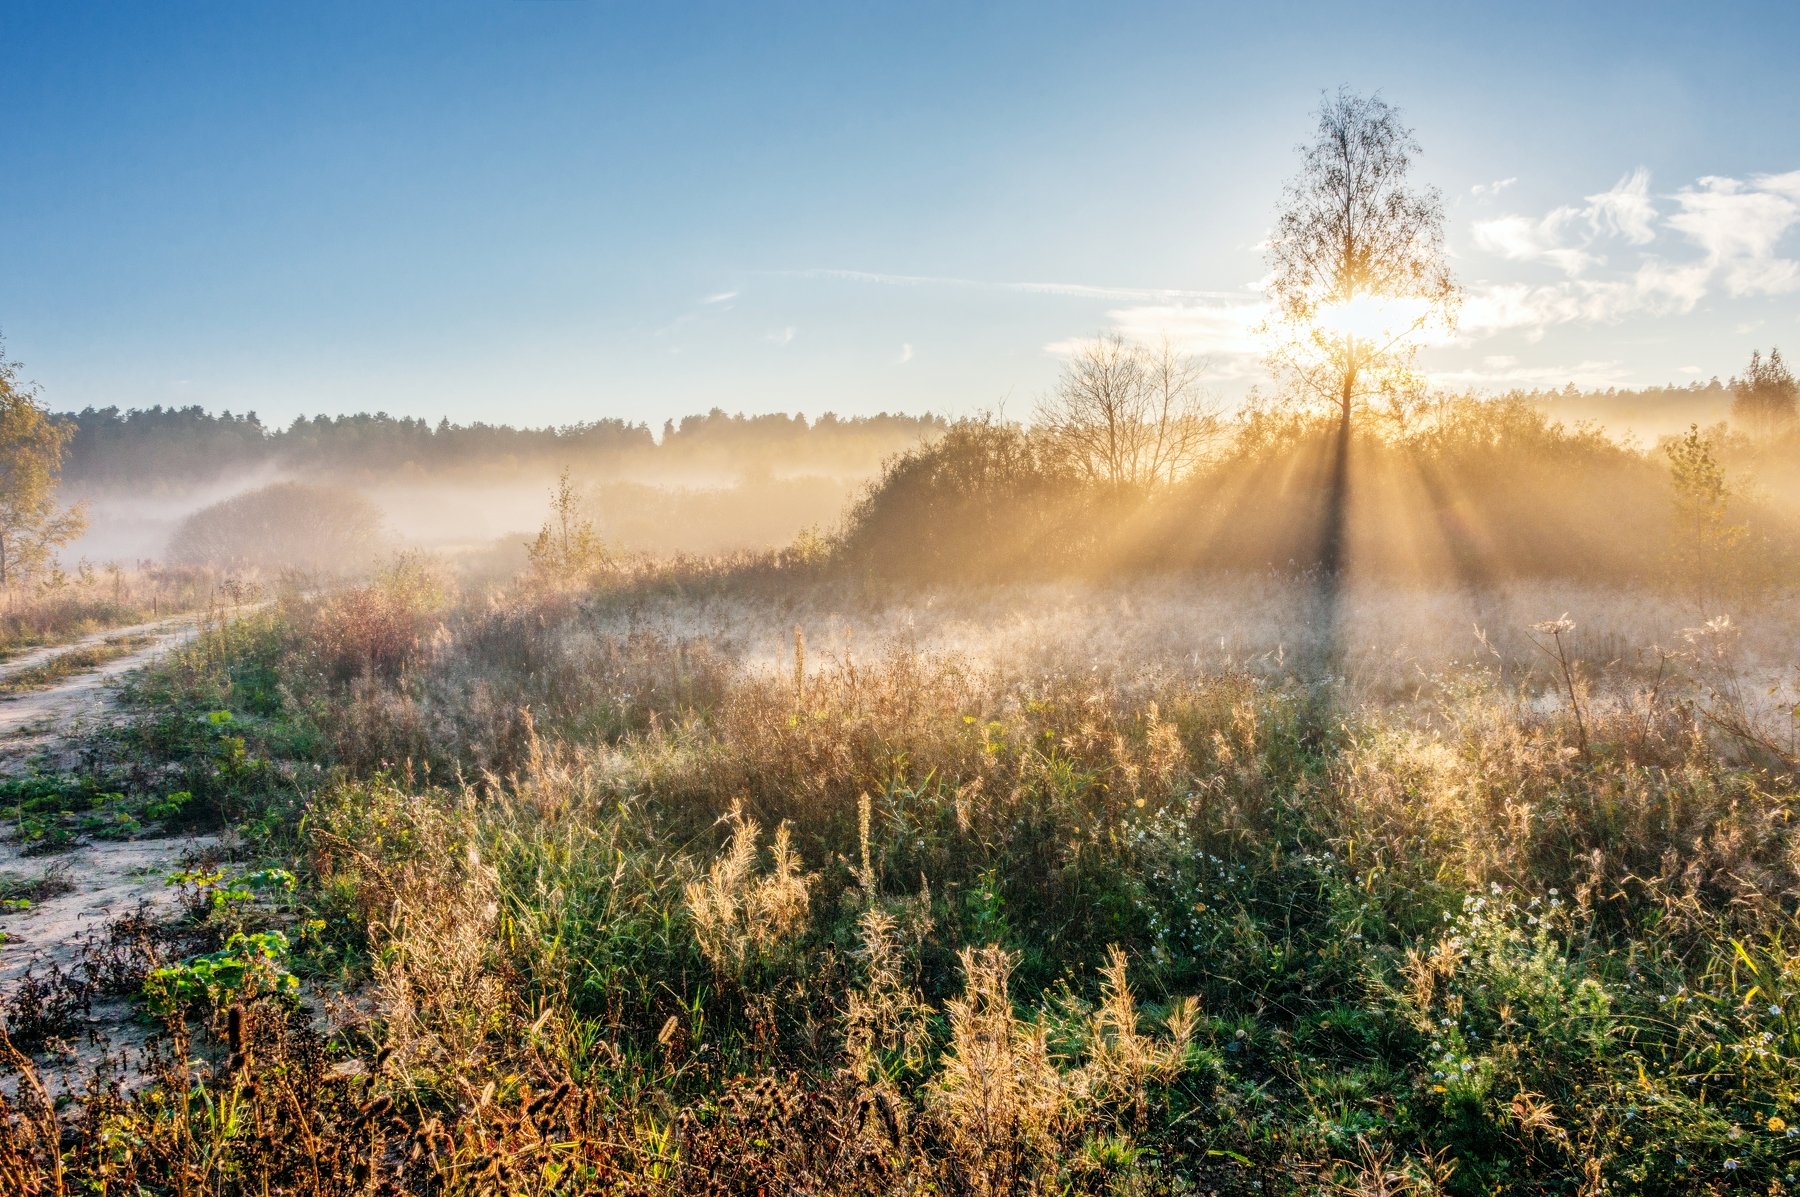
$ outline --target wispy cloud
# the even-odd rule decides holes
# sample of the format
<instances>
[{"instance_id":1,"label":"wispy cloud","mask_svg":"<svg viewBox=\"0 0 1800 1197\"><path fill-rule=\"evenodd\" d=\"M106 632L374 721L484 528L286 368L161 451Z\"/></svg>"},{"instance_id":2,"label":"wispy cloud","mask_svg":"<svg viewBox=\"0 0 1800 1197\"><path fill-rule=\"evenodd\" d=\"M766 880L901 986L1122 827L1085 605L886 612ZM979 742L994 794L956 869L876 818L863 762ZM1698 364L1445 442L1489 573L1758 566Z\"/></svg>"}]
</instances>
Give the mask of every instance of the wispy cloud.
<instances>
[{"instance_id":1,"label":"wispy cloud","mask_svg":"<svg viewBox=\"0 0 1800 1197\"><path fill-rule=\"evenodd\" d=\"M1481 283L1469 288L1459 317L1458 334L1462 340L1520 330L1533 339L1541 338L1551 326L1573 323L1610 324L1634 315L1666 315L1691 311L1706 293L1708 270L1703 266L1672 267L1660 262L1648 262L1623 279L1605 281L1580 279L1545 285Z\"/></svg>"},{"instance_id":2,"label":"wispy cloud","mask_svg":"<svg viewBox=\"0 0 1800 1197\"><path fill-rule=\"evenodd\" d=\"M1649 198L1649 172L1640 166L1619 180L1612 189L1585 197L1582 206L1563 205L1538 218L1512 214L1474 223L1472 233L1478 248L1513 261L1546 261L1573 278L1605 260L1595 246L1599 240L1617 238L1635 245L1648 244L1654 237L1655 209Z\"/></svg>"},{"instance_id":3,"label":"wispy cloud","mask_svg":"<svg viewBox=\"0 0 1800 1197\"><path fill-rule=\"evenodd\" d=\"M711 293L701 298L698 304L676 316L663 325L654 330L654 335L660 337L668 336L701 319L709 317L709 310L723 312L732 310L731 302L741 293L734 289Z\"/></svg>"},{"instance_id":4,"label":"wispy cloud","mask_svg":"<svg viewBox=\"0 0 1800 1197\"><path fill-rule=\"evenodd\" d=\"M773 331L765 335L764 340L779 348L784 348L792 343L797 333L797 329L793 326L787 326L779 330Z\"/></svg>"},{"instance_id":5,"label":"wispy cloud","mask_svg":"<svg viewBox=\"0 0 1800 1197\"><path fill-rule=\"evenodd\" d=\"M914 359L914 346L910 343L903 343L895 365L905 365Z\"/></svg>"},{"instance_id":6,"label":"wispy cloud","mask_svg":"<svg viewBox=\"0 0 1800 1197\"><path fill-rule=\"evenodd\" d=\"M1471 195L1479 198L1483 198L1495 196L1516 184L1518 180L1516 176L1493 181L1488 183L1477 183L1470 188Z\"/></svg>"},{"instance_id":7,"label":"wispy cloud","mask_svg":"<svg viewBox=\"0 0 1800 1197\"><path fill-rule=\"evenodd\" d=\"M1215 378L1236 378L1252 373L1267 347L1259 330L1265 322L1269 311L1266 301L1238 297L1230 300L1136 305L1107 311L1110 330L1130 340L1153 345L1165 338L1178 350L1205 359L1207 376ZM1067 356L1089 341L1075 336L1046 344L1045 351L1056 356Z\"/></svg>"},{"instance_id":8,"label":"wispy cloud","mask_svg":"<svg viewBox=\"0 0 1800 1197\"><path fill-rule=\"evenodd\" d=\"M1586 207L1584 213L1594 233L1621 237L1634 245L1648 244L1654 237L1655 209L1649 197L1649 171L1640 166L1625 176L1610 190L1585 197Z\"/></svg>"},{"instance_id":9,"label":"wispy cloud","mask_svg":"<svg viewBox=\"0 0 1800 1197\"><path fill-rule=\"evenodd\" d=\"M1651 195L1649 173L1641 167L1625 175L1609 190L1585 197L1582 206L1562 206L1539 218L1511 215L1474 224L1476 246L1510 261L1545 262L1570 277L1551 284L1479 284L1472 287L1460 321L1465 338L1518 329L1535 338L1557 323L1612 323L1632 316L1686 313L1719 288L1734 297L1783 294L1800 289L1800 263L1779 255L1781 242L1800 222L1800 171L1738 179L1708 175L1661 198ZM1607 241L1660 252L1636 254L1636 265L1608 272ZM1657 200L1674 208L1665 216Z\"/></svg>"},{"instance_id":10,"label":"wispy cloud","mask_svg":"<svg viewBox=\"0 0 1800 1197\"><path fill-rule=\"evenodd\" d=\"M915 287L955 287L1079 298L1130 301L1201 299L1220 299L1232 297L1230 292L1155 288L1139 288L1051 282L997 282L942 276L924 276L837 269L810 269L775 273L788 277L864 283L888 286Z\"/></svg>"},{"instance_id":11,"label":"wispy cloud","mask_svg":"<svg viewBox=\"0 0 1800 1197\"><path fill-rule=\"evenodd\" d=\"M1800 263L1776 256L1777 245L1800 218L1800 171L1774 176L1759 176L1747 182L1725 177L1707 176L1673 196L1680 209L1667 222L1705 251L1707 264L1720 275L1727 291L1735 296L1784 293L1800 288Z\"/></svg>"},{"instance_id":12,"label":"wispy cloud","mask_svg":"<svg viewBox=\"0 0 1800 1197\"><path fill-rule=\"evenodd\" d=\"M1571 276L1579 275L1596 261L1596 257L1580 245L1568 244L1566 230L1582 221L1583 213L1574 207L1561 207L1538 219L1512 215L1474 223L1473 234L1477 247L1509 260L1522 261L1545 260Z\"/></svg>"}]
</instances>

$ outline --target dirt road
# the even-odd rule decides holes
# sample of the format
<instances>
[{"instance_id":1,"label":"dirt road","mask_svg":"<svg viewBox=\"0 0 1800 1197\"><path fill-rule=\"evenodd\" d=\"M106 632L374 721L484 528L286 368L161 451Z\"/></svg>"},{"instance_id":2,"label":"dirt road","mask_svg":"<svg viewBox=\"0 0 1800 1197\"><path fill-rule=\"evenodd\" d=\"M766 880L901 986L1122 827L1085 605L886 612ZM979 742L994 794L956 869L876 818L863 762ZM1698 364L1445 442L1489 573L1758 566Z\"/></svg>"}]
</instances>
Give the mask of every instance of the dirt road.
<instances>
[{"instance_id":1,"label":"dirt road","mask_svg":"<svg viewBox=\"0 0 1800 1197\"><path fill-rule=\"evenodd\" d=\"M26 971L55 967L67 972L76 969L83 940L145 903L154 911L167 911L177 898L165 878L193 854L217 846L217 837L160 837L129 840L92 840L55 854L27 856L16 841L13 828L0 823L0 886L34 895L22 909L0 909L0 1013L6 1010ZM46 662L61 653L128 635L152 638L125 655L41 689L0 700L0 775L20 773L39 760L66 758L88 730L107 718L116 705L116 690L110 683L190 640L198 631L194 618L181 618L107 631L77 642L24 654L0 665L0 682ZM115 1040L130 1020L124 1002L93 1010L90 1022ZM45 1077L55 1088L74 1081L83 1057L73 1051L68 1060L50 1064Z\"/></svg>"},{"instance_id":2,"label":"dirt road","mask_svg":"<svg viewBox=\"0 0 1800 1197\"><path fill-rule=\"evenodd\" d=\"M197 635L197 620L189 616L104 631L70 643L32 651L0 663L0 684L68 652L100 645L122 637L151 637L149 642L119 657L47 687L0 698L0 773L16 771L32 754L79 740L81 732L113 707L113 694L108 683L147 664Z\"/></svg>"}]
</instances>

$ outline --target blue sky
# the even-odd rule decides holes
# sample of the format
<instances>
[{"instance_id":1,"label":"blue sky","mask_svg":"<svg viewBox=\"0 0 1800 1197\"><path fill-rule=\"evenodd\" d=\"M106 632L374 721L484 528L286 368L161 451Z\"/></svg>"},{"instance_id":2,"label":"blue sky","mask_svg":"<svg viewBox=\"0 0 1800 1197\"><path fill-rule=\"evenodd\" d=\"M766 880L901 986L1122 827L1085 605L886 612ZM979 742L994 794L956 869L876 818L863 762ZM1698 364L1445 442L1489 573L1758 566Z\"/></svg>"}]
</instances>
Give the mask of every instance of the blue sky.
<instances>
[{"instance_id":1,"label":"blue sky","mask_svg":"<svg viewBox=\"0 0 1800 1197\"><path fill-rule=\"evenodd\" d=\"M1101 331L1170 335L1208 358L1218 392L1235 397L1254 380L1259 244L1323 88L1376 89L1404 111L1425 149L1416 173L1444 190L1457 275L1471 292L1459 341L1430 351L1427 364L1446 385L1647 383L1731 373L1756 346L1800 344L1800 6L1789 4L1060 5L1056 4L631 4L568 0L414 4L0 2L0 333L53 408L195 402L284 422L300 412L374 410L462 420L553 423L617 416L651 422L702 410L1026 412L1056 374L1058 346Z\"/></svg>"}]
</instances>

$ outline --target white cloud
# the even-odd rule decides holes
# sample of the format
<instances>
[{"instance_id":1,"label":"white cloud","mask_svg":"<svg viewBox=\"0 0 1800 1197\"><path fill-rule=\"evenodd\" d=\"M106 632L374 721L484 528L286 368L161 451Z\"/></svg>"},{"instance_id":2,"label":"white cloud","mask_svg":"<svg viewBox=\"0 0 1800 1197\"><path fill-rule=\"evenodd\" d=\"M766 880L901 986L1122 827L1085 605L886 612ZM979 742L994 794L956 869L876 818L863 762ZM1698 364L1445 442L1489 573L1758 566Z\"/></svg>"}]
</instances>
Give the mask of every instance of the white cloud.
<instances>
[{"instance_id":1,"label":"white cloud","mask_svg":"<svg viewBox=\"0 0 1800 1197\"><path fill-rule=\"evenodd\" d=\"M1584 197L1587 205L1585 213L1590 226L1596 234L1618 236L1635 245L1648 244L1654 237L1653 224L1657 215L1649 197L1649 171L1641 165L1624 177L1608 191Z\"/></svg>"},{"instance_id":2,"label":"white cloud","mask_svg":"<svg viewBox=\"0 0 1800 1197\"><path fill-rule=\"evenodd\" d=\"M914 346L910 343L903 343L897 360L895 365L904 365L913 360L914 354Z\"/></svg>"},{"instance_id":3,"label":"white cloud","mask_svg":"<svg viewBox=\"0 0 1800 1197\"><path fill-rule=\"evenodd\" d=\"M1230 301L1137 305L1107 312L1112 331L1127 339L1147 344L1159 343L1165 336L1177 350L1207 359L1210 377L1237 377L1249 372L1268 348L1259 330L1269 316L1266 302L1238 297ZM1045 351L1056 356L1066 356L1088 341L1084 338L1067 338L1046 344Z\"/></svg>"},{"instance_id":4,"label":"white cloud","mask_svg":"<svg viewBox=\"0 0 1800 1197\"><path fill-rule=\"evenodd\" d=\"M707 305L714 305L727 302L737 297L739 292L735 290L727 290L708 295L701 302Z\"/></svg>"},{"instance_id":5,"label":"white cloud","mask_svg":"<svg viewBox=\"0 0 1800 1197\"><path fill-rule=\"evenodd\" d=\"M1534 339L1561 322L1612 323L1631 316L1688 313L1718 287L1733 296L1785 294L1800 289L1800 263L1778 255L1781 242L1800 222L1800 171L1753 177L1747 181L1710 175L1665 197L1677 210L1661 218L1649 189L1649 173L1641 166L1620 179L1610 190L1585 197L1583 207L1561 206L1540 219L1511 215L1474 225L1476 245L1509 261L1545 261L1570 277L1553 284L1480 284L1470 287L1460 323L1464 339L1515 329ZM1638 246L1652 246L1666 228L1702 252L1699 258L1660 254L1643 256L1631 270L1599 277L1607 259L1595 249L1602 239L1616 239Z\"/></svg>"},{"instance_id":6,"label":"white cloud","mask_svg":"<svg viewBox=\"0 0 1800 1197\"><path fill-rule=\"evenodd\" d=\"M1760 189L1782 195L1800 201L1800 169L1775 175L1765 175L1757 176L1754 181Z\"/></svg>"},{"instance_id":7,"label":"white cloud","mask_svg":"<svg viewBox=\"0 0 1800 1197\"><path fill-rule=\"evenodd\" d=\"M1564 205L1539 218L1511 214L1473 224L1473 236L1478 247L1512 261L1547 261L1573 279L1605 261L1593 248L1597 239L1618 238L1638 246L1653 241L1656 212L1649 195L1649 172L1640 166L1620 179L1610 190L1584 197L1583 206Z\"/></svg>"},{"instance_id":8,"label":"white cloud","mask_svg":"<svg viewBox=\"0 0 1800 1197\"><path fill-rule=\"evenodd\" d=\"M1800 195L1790 196L1789 191L1800 191L1800 172L1756 178L1747 184L1736 179L1707 175L1673 196L1681 210L1667 221L1705 251L1707 263L1719 273L1728 292L1735 296L1784 293L1800 288L1800 263L1776 256L1776 247L1791 227L1800 222Z\"/></svg>"},{"instance_id":9,"label":"white cloud","mask_svg":"<svg viewBox=\"0 0 1800 1197\"><path fill-rule=\"evenodd\" d=\"M1458 321L1458 339L1469 339L1510 331L1522 331L1532 340L1541 338L1550 326L1568 323L1610 324L1634 315L1666 315L1690 311L1704 295L1708 270L1703 266L1672 267L1653 260L1623 279L1605 281L1576 279L1553 284L1476 284L1468 287Z\"/></svg>"},{"instance_id":10,"label":"white cloud","mask_svg":"<svg viewBox=\"0 0 1800 1197\"><path fill-rule=\"evenodd\" d=\"M783 329L771 332L765 335L764 339L769 343L778 347L785 347L792 343L798 330L793 326L788 326Z\"/></svg>"},{"instance_id":11,"label":"white cloud","mask_svg":"<svg viewBox=\"0 0 1800 1197\"><path fill-rule=\"evenodd\" d=\"M1611 189L1584 197L1583 206L1562 205L1540 218L1511 214L1473 224L1473 234L1477 247L1512 261L1547 261L1573 279L1605 261L1594 248L1597 239L1617 238L1637 246L1653 241L1656 212L1649 195L1649 172L1640 166L1620 179Z\"/></svg>"},{"instance_id":12,"label":"white cloud","mask_svg":"<svg viewBox=\"0 0 1800 1197\"><path fill-rule=\"evenodd\" d=\"M1470 190L1472 195L1476 197L1488 197L1495 196L1516 184L1518 180L1516 176L1485 183L1479 183L1472 186Z\"/></svg>"},{"instance_id":13,"label":"white cloud","mask_svg":"<svg viewBox=\"0 0 1800 1197\"><path fill-rule=\"evenodd\" d=\"M1540 220L1514 215L1474 223L1473 234L1477 245L1486 251L1511 260L1524 261L1545 260L1572 277L1580 274L1599 260L1580 245L1565 244L1566 230L1582 222L1584 211L1571 207L1555 209Z\"/></svg>"}]
</instances>

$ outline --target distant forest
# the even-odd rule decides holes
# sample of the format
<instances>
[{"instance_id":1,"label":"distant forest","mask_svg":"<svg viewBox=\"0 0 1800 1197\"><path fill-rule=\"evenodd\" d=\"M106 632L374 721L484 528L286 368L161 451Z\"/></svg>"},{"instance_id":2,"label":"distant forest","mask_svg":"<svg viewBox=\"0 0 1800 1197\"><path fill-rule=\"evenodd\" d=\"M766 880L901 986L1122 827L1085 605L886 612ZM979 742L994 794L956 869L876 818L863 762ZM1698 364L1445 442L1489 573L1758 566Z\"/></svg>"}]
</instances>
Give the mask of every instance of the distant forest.
<instances>
[{"instance_id":1,"label":"distant forest","mask_svg":"<svg viewBox=\"0 0 1800 1197\"><path fill-rule=\"evenodd\" d=\"M453 474L553 473L566 465L584 473L603 468L625 477L696 479L707 477L873 476L884 459L943 431L947 423L939 417L880 414L869 416L740 415L718 410L665 423L660 438L645 424L609 419L557 427L525 428L483 423L463 425L379 413L299 418L285 428L268 427L255 414L209 413L200 407L153 407L147 409L91 408L61 415L77 429L62 466L65 483L87 491L127 486L177 494L255 470L273 470L354 483Z\"/></svg>"},{"instance_id":2,"label":"distant forest","mask_svg":"<svg viewBox=\"0 0 1800 1197\"><path fill-rule=\"evenodd\" d=\"M285 428L267 426L254 414L210 413L199 406L144 409L90 408L60 416L77 427L64 464L64 481L84 491L128 486L175 494L257 469L271 469L366 483L407 477L467 473L553 472L567 465L585 473L603 467L623 477L650 479L755 476L873 476L886 458L945 431L944 418L883 413L870 416L741 415L717 410L665 423L659 438L647 424L613 419L534 429L484 423L462 425L380 413L298 418ZM1705 425L1728 418L1730 387L1716 378L1704 383L1636 389L1512 391L1508 394L1569 425L1591 422L1650 441L1695 422Z\"/></svg>"},{"instance_id":3,"label":"distant forest","mask_svg":"<svg viewBox=\"0 0 1800 1197\"><path fill-rule=\"evenodd\" d=\"M1560 389L1514 390L1502 397L1521 401L1570 426L1586 423L1598 424L1615 435L1630 433L1647 442L1679 433L1695 422L1703 427L1729 420L1732 400L1731 383L1715 377L1706 382L1652 387L1581 390L1570 384Z\"/></svg>"}]
</instances>

